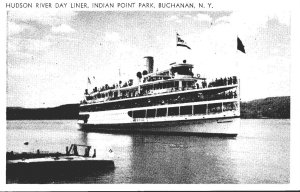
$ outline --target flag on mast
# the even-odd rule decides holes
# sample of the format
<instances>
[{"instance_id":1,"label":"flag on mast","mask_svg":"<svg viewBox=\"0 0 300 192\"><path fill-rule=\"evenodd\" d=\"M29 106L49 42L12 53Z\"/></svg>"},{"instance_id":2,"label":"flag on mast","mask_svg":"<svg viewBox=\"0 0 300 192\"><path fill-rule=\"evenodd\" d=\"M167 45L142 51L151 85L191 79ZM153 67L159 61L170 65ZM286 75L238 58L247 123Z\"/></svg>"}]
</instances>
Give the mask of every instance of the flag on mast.
<instances>
[{"instance_id":1,"label":"flag on mast","mask_svg":"<svg viewBox=\"0 0 300 192\"><path fill-rule=\"evenodd\" d=\"M246 53L244 47L244 46L242 42L239 38L238 36L237 39L237 49L244 53Z\"/></svg>"},{"instance_id":2,"label":"flag on mast","mask_svg":"<svg viewBox=\"0 0 300 192\"><path fill-rule=\"evenodd\" d=\"M180 36L177 32L177 46L178 46L187 47L185 48L191 49L187 44Z\"/></svg>"}]
</instances>

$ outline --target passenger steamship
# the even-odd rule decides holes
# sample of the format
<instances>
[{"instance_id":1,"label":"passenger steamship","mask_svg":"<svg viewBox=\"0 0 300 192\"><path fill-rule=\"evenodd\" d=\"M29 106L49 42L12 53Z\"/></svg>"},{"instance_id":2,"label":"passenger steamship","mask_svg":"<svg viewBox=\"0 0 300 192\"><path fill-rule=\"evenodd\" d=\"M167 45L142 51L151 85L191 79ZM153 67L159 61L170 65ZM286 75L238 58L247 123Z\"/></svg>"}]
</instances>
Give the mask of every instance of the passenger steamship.
<instances>
[{"instance_id":1,"label":"passenger steamship","mask_svg":"<svg viewBox=\"0 0 300 192\"><path fill-rule=\"evenodd\" d=\"M145 59L145 70L137 73L137 83L133 85L133 78L124 83L120 82L111 86L107 85L100 87L94 87L93 91L85 90L85 98L81 102L78 122L82 129L95 130L103 132L116 132L120 133L131 132L142 132L160 134L176 134L222 136L228 136L233 137L237 136L237 132L240 125L240 112L239 81L236 76L218 78L207 83L207 79L199 75L194 75L193 70L193 64L188 64L185 59L179 63L171 63L169 69L155 72L153 70L154 61L153 57L147 56Z\"/></svg>"}]
</instances>

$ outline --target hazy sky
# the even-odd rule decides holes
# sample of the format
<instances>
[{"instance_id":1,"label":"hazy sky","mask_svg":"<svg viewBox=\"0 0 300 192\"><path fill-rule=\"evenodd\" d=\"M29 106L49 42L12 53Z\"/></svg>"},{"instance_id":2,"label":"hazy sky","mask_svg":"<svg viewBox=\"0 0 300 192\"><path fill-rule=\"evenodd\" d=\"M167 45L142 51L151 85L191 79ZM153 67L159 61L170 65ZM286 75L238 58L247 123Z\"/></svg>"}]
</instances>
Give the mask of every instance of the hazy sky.
<instances>
[{"instance_id":1,"label":"hazy sky","mask_svg":"<svg viewBox=\"0 0 300 192\"><path fill-rule=\"evenodd\" d=\"M194 73L198 73L210 79L238 73L241 80L241 100L249 100L273 96L290 95L290 62L291 42L290 37L291 29L289 12L244 12L148 12L31 12L9 11L7 23L8 29L7 37L8 41L7 62L7 106L36 107L46 107L79 102L87 85L87 77L95 76L94 86L98 86L119 81L119 68L124 81L133 76L142 68L145 61L143 56L154 56L154 69L166 69L172 62L184 59L195 65ZM180 47L176 48L176 31L184 39L192 50ZM246 55L236 50L237 35L245 45Z\"/></svg>"}]
</instances>

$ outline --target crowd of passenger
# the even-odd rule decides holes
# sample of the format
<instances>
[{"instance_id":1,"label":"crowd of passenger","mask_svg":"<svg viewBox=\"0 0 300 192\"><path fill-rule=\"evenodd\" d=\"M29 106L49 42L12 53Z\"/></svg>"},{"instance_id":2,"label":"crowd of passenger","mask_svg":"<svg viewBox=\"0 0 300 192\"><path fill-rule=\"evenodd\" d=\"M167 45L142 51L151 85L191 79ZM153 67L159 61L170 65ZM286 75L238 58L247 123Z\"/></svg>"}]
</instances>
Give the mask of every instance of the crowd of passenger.
<instances>
[{"instance_id":1,"label":"crowd of passenger","mask_svg":"<svg viewBox=\"0 0 300 192\"><path fill-rule=\"evenodd\" d=\"M225 99L237 98L237 96L236 91L228 91L224 92L215 94L209 94L189 93L185 93L178 95L172 95L162 96L147 98L142 98L130 101L106 103L101 104L99 108L95 109L96 110L107 110L120 109L136 107L141 107L154 106L172 104L186 103L204 101L218 100Z\"/></svg>"},{"instance_id":2,"label":"crowd of passenger","mask_svg":"<svg viewBox=\"0 0 300 192\"><path fill-rule=\"evenodd\" d=\"M228 99L237 98L237 94L236 91L227 91L229 92L224 92L216 94L200 94L196 93L190 94L181 95L165 98L160 99L160 101L155 103L158 104L169 104L186 103L191 102L208 101L215 100Z\"/></svg>"},{"instance_id":3,"label":"crowd of passenger","mask_svg":"<svg viewBox=\"0 0 300 192\"><path fill-rule=\"evenodd\" d=\"M121 81L120 80L119 84L112 84L114 85L110 86L107 84L104 86L97 88L96 86L93 90L93 93L99 93L94 95L89 94L87 89L85 90L86 100L81 102L82 103L87 103L87 101L91 100L95 100L101 98L105 98L105 100L113 100L129 98L136 97L151 95L153 94L153 89L154 91L158 90L156 94L158 93L174 92L178 91L194 89L198 89L221 86L236 84L237 84L237 78L238 77L234 76L233 77L217 78L213 81L209 83L206 82L206 80L201 81L202 85L201 88L198 83L197 83L179 88L178 85L174 87L164 87L161 85L158 87L154 89L153 87L141 87L140 92L139 94L137 90L138 89L132 90L122 90L120 95L117 94L116 89L115 91L111 91L105 94L100 92L102 92L108 90L113 90L113 89L131 86L133 85L133 81L131 78L127 83L126 81L123 85ZM220 98L223 97L236 97L236 92L229 92L228 94L224 96L220 96ZM163 90L160 92L159 91L159 90Z\"/></svg>"},{"instance_id":4,"label":"crowd of passenger","mask_svg":"<svg viewBox=\"0 0 300 192\"><path fill-rule=\"evenodd\" d=\"M209 100L215 100L226 99L237 98L237 94L236 91L227 91L229 92L224 92L217 94L213 95L209 95L206 97L209 97Z\"/></svg>"},{"instance_id":5,"label":"crowd of passenger","mask_svg":"<svg viewBox=\"0 0 300 192\"><path fill-rule=\"evenodd\" d=\"M232 76L234 77L229 77L221 78L217 79L216 77L215 81L210 82L208 85L208 87L213 87L222 86L234 84L237 84L237 80L236 76Z\"/></svg>"},{"instance_id":6,"label":"crowd of passenger","mask_svg":"<svg viewBox=\"0 0 300 192\"><path fill-rule=\"evenodd\" d=\"M115 84L110 85L106 84L102 86L98 87L94 87L92 91L92 93L105 91L108 90L112 90L118 88L122 88L130 86L134 85L133 84L133 79L132 79L128 80L129 81L123 83L122 81L118 81L120 82ZM86 89L85 92L86 96L88 93L88 89Z\"/></svg>"}]
</instances>

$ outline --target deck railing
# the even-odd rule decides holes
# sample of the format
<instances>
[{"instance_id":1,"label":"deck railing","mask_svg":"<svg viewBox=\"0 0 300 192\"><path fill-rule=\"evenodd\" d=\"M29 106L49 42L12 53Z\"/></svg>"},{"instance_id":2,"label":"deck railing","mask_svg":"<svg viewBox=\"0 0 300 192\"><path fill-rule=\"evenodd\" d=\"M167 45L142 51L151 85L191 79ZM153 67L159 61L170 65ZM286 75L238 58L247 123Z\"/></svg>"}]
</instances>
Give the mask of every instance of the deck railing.
<instances>
[{"instance_id":1,"label":"deck railing","mask_svg":"<svg viewBox=\"0 0 300 192\"><path fill-rule=\"evenodd\" d=\"M135 96L130 96L132 97L127 96L115 97L97 98L97 96L94 96L94 99L88 100L84 100L79 103L82 104L89 104L103 102L111 100L128 99L126 98L138 97L154 95L157 95L165 93L169 93L178 91L193 90L197 89L210 88L224 86L228 86L237 84L238 82L236 78L223 78L225 79L220 78L222 79L217 79L207 84L208 83L203 83L202 86L198 85L197 85L190 87L184 87L180 88L176 87L172 87L160 89L151 90L147 90L143 91Z\"/></svg>"}]
</instances>

